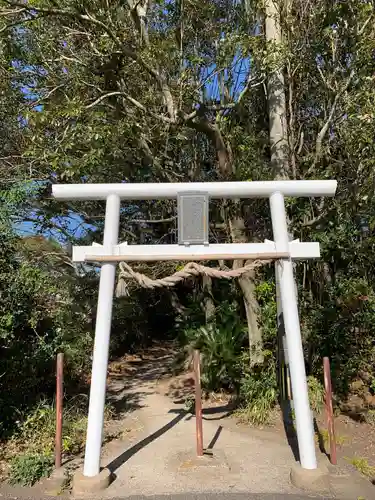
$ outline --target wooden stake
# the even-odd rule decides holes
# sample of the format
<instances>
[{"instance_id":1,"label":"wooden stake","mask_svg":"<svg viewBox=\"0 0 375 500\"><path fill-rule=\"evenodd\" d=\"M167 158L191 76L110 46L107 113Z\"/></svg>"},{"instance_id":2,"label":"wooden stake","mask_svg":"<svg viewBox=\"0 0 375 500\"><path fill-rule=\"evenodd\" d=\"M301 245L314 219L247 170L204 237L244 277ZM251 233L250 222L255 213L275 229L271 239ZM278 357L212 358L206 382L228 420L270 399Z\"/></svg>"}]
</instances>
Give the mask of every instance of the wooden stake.
<instances>
[{"instance_id":1,"label":"wooden stake","mask_svg":"<svg viewBox=\"0 0 375 500\"><path fill-rule=\"evenodd\" d=\"M202 396L201 387L200 364L200 350L194 350L193 361L194 370L195 386L195 402L196 424L196 438L197 456L203 456L203 436L202 413Z\"/></svg>"},{"instance_id":2,"label":"wooden stake","mask_svg":"<svg viewBox=\"0 0 375 500\"><path fill-rule=\"evenodd\" d=\"M323 360L324 377L325 391L325 399L326 413L327 427L329 436L330 448L330 461L333 465L337 465L337 455L335 434L334 421L333 411L332 396L332 388L331 379L330 362L328 357L324 357Z\"/></svg>"},{"instance_id":3,"label":"wooden stake","mask_svg":"<svg viewBox=\"0 0 375 500\"><path fill-rule=\"evenodd\" d=\"M60 352L57 356L56 371L56 425L55 448L55 467L60 469L62 461L62 435L63 413L63 372L64 354Z\"/></svg>"}]
</instances>

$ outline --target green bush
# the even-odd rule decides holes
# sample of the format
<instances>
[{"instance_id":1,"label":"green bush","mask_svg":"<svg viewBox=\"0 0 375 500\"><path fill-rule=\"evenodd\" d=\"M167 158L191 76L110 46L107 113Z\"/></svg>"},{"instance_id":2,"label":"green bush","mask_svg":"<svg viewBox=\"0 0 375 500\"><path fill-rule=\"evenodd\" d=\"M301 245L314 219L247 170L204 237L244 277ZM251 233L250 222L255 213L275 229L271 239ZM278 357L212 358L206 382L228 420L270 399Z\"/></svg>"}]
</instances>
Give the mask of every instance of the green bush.
<instances>
[{"instance_id":1,"label":"green bush","mask_svg":"<svg viewBox=\"0 0 375 500\"><path fill-rule=\"evenodd\" d=\"M35 453L26 452L13 458L10 469L10 484L18 484L24 486L32 486L42 478L47 477L51 474L53 466L53 455L49 454Z\"/></svg>"}]
</instances>

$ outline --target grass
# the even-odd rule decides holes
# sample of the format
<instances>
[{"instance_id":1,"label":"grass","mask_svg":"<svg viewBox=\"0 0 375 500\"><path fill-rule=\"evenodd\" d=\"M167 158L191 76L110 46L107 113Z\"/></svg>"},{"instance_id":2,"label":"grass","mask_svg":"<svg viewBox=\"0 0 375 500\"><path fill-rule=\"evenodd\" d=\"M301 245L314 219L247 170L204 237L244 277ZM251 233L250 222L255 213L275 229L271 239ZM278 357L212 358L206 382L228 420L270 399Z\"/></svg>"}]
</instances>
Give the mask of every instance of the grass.
<instances>
[{"instance_id":1,"label":"grass","mask_svg":"<svg viewBox=\"0 0 375 500\"><path fill-rule=\"evenodd\" d=\"M371 425L375 426L375 410L371 410L373 409L369 410L368 410L365 416L366 422Z\"/></svg>"},{"instance_id":2,"label":"grass","mask_svg":"<svg viewBox=\"0 0 375 500\"><path fill-rule=\"evenodd\" d=\"M318 443L319 439L319 433L323 441L323 442L325 449L328 449L329 447L330 442L329 438L329 434L328 430L324 429L322 429L318 431L320 432L315 434L315 438ZM341 446L345 444L348 440L349 438L345 436L335 434L335 439L336 445Z\"/></svg>"},{"instance_id":3,"label":"grass","mask_svg":"<svg viewBox=\"0 0 375 500\"><path fill-rule=\"evenodd\" d=\"M271 403L265 398L260 398L255 401L242 408L239 409L234 412L234 416L241 422L250 424L256 426L263 426L270 425L274 419L276 411L275 406Z\"/></svg>"},{"instance_id":4,"label":"grass","mask_svg":"<svg viewBox=\"0 0 375 500\"><path fill-rule=\"evenodd\" d=\"M359 457L355 456L356 457L349 458L345 457L346 460L350 463L363 475L369 478L371 478L375 477L375 467L370 465L367 458L363 457Z\"/></svg>"},{"instance_id":5,"label":"grass","mask_svg":"<svg viewBox=\"0 0 375 500\"><path fill-rule=\"evenodd\" d=\"M312 410L316 413L320 413L323 407L325 395L325 391L323 386L318 379L313 376L308 376L307 379L308 388L310 405Z\"/></svg>"}]
</instances>

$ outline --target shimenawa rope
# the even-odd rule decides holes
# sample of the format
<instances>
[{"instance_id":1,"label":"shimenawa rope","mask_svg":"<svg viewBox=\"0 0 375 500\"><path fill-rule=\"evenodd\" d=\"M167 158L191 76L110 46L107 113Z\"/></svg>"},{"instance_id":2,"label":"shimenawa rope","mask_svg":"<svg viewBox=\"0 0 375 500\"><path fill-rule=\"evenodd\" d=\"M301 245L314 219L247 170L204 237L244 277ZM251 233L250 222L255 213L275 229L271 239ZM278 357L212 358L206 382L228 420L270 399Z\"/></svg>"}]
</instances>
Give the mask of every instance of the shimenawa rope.
<instances>
[{"instance_id":1,"label":"shimenawa rope","mask_svg":"<svg viewBox=\"0 0 375 500\"><path fill-rule=\"evenodd\" d=\"M167 277L157 279L153 279L141 273L135 271L125 262L119 262L120 271L116 291L116 297L129 296L127 280L134 280L142 287L152 289L150 288L172 287L183 280L200 275L208 276L213 278L226 279L238 278L256 268L269 263L276 259L269 260L256 260L238 269L224 270L208 267L192 262L187 264L180 270Z\"/></svg>"}]
</instances>

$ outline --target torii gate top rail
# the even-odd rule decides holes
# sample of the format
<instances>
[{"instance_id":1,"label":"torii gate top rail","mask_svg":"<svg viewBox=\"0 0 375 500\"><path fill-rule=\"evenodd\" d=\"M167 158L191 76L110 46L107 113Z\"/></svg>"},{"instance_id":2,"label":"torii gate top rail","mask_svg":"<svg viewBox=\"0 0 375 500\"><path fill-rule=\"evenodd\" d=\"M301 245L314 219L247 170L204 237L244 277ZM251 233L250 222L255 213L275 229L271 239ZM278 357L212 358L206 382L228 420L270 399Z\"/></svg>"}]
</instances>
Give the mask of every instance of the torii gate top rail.
<instances>
[{"instance_id":1,"label":"torii gate top rail","mask_svg":"<svg viewBox=\"0 0 375 500\"><path fill-rule=\"evenodd\" d=\"M212 198L268 198L272 193L279 192L285 196L308 197L334 196L337 186L337 181L333 180L279 180L277 181L255 181L178 183L133 183L99 184L57 184L52 186L52 194L56 199L77 200L106 200L110 194L117 194L121 199L134 200L167 199L175 198L179 192L206 192Z\"/></svg>"}]
</instances>

